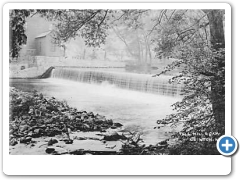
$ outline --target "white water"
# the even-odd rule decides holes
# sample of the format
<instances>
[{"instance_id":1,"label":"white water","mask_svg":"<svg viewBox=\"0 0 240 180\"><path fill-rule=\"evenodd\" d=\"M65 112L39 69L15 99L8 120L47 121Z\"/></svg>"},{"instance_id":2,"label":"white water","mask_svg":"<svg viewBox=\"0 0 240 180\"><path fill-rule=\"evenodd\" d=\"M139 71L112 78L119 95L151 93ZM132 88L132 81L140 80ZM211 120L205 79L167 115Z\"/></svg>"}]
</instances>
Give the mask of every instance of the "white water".
<instances>
[{"instance_id":1,"label":"white water","mask_svg":"<svg viewBox=\"0 0 240 180\"><path fill-rule=\"evenodd\" d=\"M173 96L180 96L182 88L181 84L169 84L168 81L172 76L166 76L152 77L152 75L145 74L125 73L127 72L105 71L96 69L94 70L89 69L73 68L57 68L52 71L51 77L81 82L88 83L97 84L101 83L106 82L120 88L138 91L164 95Z\"/></svg>"}]
</instances>

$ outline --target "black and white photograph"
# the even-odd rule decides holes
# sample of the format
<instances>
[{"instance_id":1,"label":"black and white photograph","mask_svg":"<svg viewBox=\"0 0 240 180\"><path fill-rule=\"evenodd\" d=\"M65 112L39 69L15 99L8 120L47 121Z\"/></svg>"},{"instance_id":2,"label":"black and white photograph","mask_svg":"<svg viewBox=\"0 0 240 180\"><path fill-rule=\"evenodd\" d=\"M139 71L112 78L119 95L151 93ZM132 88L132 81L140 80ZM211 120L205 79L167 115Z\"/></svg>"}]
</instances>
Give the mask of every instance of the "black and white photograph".
<instances>
[{"instance_id":1,"label":"black and white photograph","mask_svg":"<svg viewBox=\"0 0 240 180\"><path fill-rule=\"evenodd\" d=\"M74 9L9 9L9 155L160 155L220 155L216 146L217 139L225 134L225 9L186 9L161 9L160 5L158 9L131 9L86 9L79 6Z\"/></svg>"}]
</instances>

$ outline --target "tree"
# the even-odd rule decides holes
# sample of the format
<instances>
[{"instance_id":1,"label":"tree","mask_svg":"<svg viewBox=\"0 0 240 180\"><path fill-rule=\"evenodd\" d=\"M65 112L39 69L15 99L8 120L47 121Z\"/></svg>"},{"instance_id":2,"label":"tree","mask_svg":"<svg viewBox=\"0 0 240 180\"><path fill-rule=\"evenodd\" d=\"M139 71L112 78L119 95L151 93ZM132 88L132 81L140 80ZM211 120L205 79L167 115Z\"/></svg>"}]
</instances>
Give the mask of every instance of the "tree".
<instances>
[{"instance_id":1,"label":"tree","mask_svg":"<svg viewBox=\"0 0 240 180\"><path fill-rule=\"evenodd\" d=\"M159 54L165 53L166 54L177 58L178 60L169 65L164 72L157 74L157 76L162 74L175 68L181 66L183 70L179 74L172 79L172 82L185 84L183 91L184 97L181 102L178 102L173 105L177 113L172 114L165 118L164 121L175 124L181 121L186 122L183 131L184 135L178 133L178 137L185 140L177 149L181 151L183 147L191 146L195 143L189 143L190 136L186 137L185 134L192 134L197 133L201 134L201 137L210 137L206 135L212 132L218 133L216 138L223 134L225 130L225 47L223 21L223 16L224 12L220 10L206 10L198 13L201 14L201 18L190 20L190 24L186 29L185 22L188 21L186 13L183 15L184 12L175 12L176 14L172 16L172 20L167 22L167 26L159 33L163 40L159 43L156 49ZM215 142L212 142L212 152L216 153ZM171 31L166 31L171 28Z\"/></svg>"},{"instance_id":2,"label":"tree","mask_svg":"<svg viewBox=\"0 0 240 180\"><path fill-rule=\"evenodd\" d=\"M74 38L80 35L85 39L85 43L90 46L100 46L100 44L104 43L107 35L106 30L109 28L106 22L108 11L111 12L110 10L57 10L59 9L54 10L48 9L50 10L43 10L45 9L37 10L20 9L10 10L10 57L15 58L19 56L19 52L22 45L26 43L27 37L25 34L25 30L24 26L26 22L26 18L39 14L43 17L49 20L54 20L58 23L55 24L57 29L56 30L54 38L56 44L61 45L63 44L72 38Z\"/></svg>"},{"instance_id":3,"label":"tree","mask_svg":"<svg viewBox=\"0 0 240 180\"><path fill-rule=\"evenodd\" d=\"M216 56L214 60L216 61L216 68L218 69L217 73L213 74L209 74L212 75L211 84L211 93L213 109L213 113L215 117L217 123L221 126L221 125L225 126L225 56L224 52L225 48L225 39L224 35L223 18L223 11L219 10L203 10L207 15L209 21L210 33L210 40L213 51L217 52L222 54Z\"/></svg>"},{"instance_id":4,"label":"tree","mask_svg":"<svg viewBox=\"0 0 240 180\"><path fill-rule=\"evenodd\" d=\"M19 52L21 48L22 45L26 43L27 39L27 37L25 34L25 30L24 26L26 22L26 18L30 16L30 15L33 10L18 9L20 10L14 9L16 10L10 10L10 23L9 21L10 29L10 39L9 37L10 43L10 57L15 58L19 56Z\"/></svg>"}]
</instances>

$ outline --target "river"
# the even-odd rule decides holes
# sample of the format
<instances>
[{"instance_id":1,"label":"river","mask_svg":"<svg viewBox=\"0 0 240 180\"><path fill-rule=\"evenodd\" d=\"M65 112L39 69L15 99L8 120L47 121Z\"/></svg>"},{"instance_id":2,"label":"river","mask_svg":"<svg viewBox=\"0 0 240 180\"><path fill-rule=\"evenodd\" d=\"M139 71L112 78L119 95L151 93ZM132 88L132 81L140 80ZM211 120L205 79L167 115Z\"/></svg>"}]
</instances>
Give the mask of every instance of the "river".
<instances>
[{"instance_id":1,"label":"river","mask_svg":"<svg viewBox=\"0 0 240 180\"><path fill-rule=\"evenodd\" d=\"M106 82L99 84L91 84L54 78L49 78L47 79L10 79L10 85L24 91L31 91L36 90L46 96L52 97L52 96L60 100L65 100L70 106L75 107L80 110L97 113L105 116L109 119L113 119L113 121L122 123L126 130L142 132L142 138L146 144L154 144L169 137L169 135L165 132L174 131L174 129L167 127L162 127L159 129L153 129L157 126L156 121L163 118L167 115L173 112L171 105L175 102L181 99L178 97L173 97L128 90L117 88L117 87Z\"/></svg>"}]
</instances>

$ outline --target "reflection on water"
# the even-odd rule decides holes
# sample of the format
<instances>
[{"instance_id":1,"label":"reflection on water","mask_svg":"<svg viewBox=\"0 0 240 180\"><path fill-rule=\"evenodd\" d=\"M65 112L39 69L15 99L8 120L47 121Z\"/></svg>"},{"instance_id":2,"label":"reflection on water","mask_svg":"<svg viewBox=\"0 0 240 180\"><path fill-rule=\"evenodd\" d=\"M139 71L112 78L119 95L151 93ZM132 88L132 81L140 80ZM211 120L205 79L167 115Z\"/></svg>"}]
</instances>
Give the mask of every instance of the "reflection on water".
<instances>
[{"instance_id":1,"label":"reflection on water","mask_svg":"<svg viewBox=\"0 0 240 180\"><path fill-rule=\"evenodd\" d=\"M10 85L15 87L24 91L31 91L36 90L47 96L53 96L60 100L66 100L70 106L75 107L81 110L91 111L98 114L105 115L107 119L112 119L116 122L124 124L125 128L132 131L140 131L144 134L142 137L147 144L154 144L168 137L163 132L172 130L168 127L166 127L159 129L153 129L156 125L156 120L164 117L172 112L170 105L181 99L174 97L164 96L145 93L121 89L118 88L105 82L100 85L83 83L59 79L48 78L50 79L14 79L10 80Z\"/></svg>"}]
</instances>

